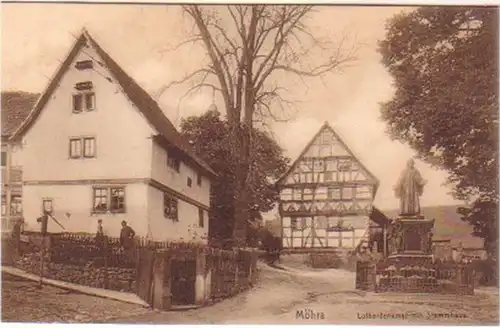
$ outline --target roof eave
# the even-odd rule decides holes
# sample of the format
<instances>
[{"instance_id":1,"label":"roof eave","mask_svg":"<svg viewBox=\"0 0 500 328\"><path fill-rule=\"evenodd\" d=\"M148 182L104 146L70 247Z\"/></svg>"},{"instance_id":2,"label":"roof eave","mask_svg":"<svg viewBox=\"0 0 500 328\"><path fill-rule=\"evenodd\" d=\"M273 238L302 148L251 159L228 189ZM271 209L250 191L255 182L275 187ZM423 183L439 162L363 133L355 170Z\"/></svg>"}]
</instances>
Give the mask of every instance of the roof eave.
<instances>
[{"instance_id":1,"label":"roof eave","mask_svg":"<svg viewBox=\"0 0 500 328\"><path fill-rule=\"evenodd\" d=\"M210 168L200 164L197 160L193 158L193 156L185 151L185 150L178 147L172 143L162 135L156 135L152 137L161 147L167 150L172 149L182 154L185 158L187 158L191 165L195 166L206 174L213 180L219 177L219 176L214 170ZM209 164L204 164L207 166Z\"/></svg>"}]
</instances>

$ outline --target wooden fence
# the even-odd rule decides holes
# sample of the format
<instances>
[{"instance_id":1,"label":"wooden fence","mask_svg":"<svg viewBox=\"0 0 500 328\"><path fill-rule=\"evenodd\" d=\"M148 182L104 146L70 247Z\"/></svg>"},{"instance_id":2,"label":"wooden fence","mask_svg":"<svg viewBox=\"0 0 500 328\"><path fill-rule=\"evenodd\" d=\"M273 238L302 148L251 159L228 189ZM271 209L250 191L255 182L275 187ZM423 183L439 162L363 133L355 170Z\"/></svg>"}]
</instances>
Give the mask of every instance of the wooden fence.
<instances>
[{"instance_id":1,"label":"wooden fence","mask_svg":"<svg viewBox=\"0 0 500 328\"><path fill-rule=\"evenodd\" d=\"M143 239L136 239L132 246L126 249L121 246L118 238L99 238L95 235L62 233L46 235L46 246L47 262L52 271L71 271L66 276L59 273L45 273L46 277L98 287L119 290L124 290L123 284L115 283L117 279L129 280L133 277L134 283L128 291L132 291L153 307L158 309L167 310L177 305L201 305L229 297L250 287L255 281L257 251L247 250L223 250L200 244L172 242L154 242ZM39 234L29 234L21 237L22 242L16 247L22 258L32 254L38 255L41 243L32 241L42 238ZM39 263L33 263L32 267L23 262L23 269L30 271L38 271ZM99 282L80 279L83 275L91 277ZM40 257L34 256L34 262Z\"/></svg>"}]
</instances>

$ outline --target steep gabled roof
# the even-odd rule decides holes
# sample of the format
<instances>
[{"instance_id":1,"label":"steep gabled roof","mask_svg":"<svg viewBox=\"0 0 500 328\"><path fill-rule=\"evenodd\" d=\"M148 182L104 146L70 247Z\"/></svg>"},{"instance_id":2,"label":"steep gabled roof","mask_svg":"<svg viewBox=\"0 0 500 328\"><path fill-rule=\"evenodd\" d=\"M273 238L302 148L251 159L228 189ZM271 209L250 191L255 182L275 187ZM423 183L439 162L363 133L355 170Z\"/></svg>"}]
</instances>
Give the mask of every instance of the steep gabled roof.
<instances>
[{"instance_id":1,"label":"steep gabled roof","mask_svg":"<svg viewBox=\"0 0 500 328\"><path fill-rule=\"evenodd\" d=\"M51 81L31 112L21 126L16 130L11 138L13 139L21 137L34 123L53 93L62 77L82 47L88 45L95 49L95 50L102 60L101 64L107 68L116 81L121 87L124 93L143 115L147 120L158 132L163 140L169 145L183 154L191 162L202 169L212 177L218 176L210 166L191 152L191 147L183 138L163 112L156 101L127 74L96 41L92 38L88 32L84 29L76 41L68 55L56 72Z\"/></svg>"},{"instance_id":2,"label":"steep gabled roof","mask_svg":"<svg viewBox=\"0 0 500 328\"><path fill-rule=\"evenodd\" d=\"M19 127L29 114L33 106L36 102L40 94L31 93L22 91L2 91L1 96L1 119L2 139L10 137L15 130Z\"/></svg>"},{"instance_id":3,"label":"steep gabled roof","mask_svg":"<svg viewBox=\"0 0 500 328\"><path fill-rule=\"evenodd\" d=\"M363 164L354 154L342 139L335 131L326 120L324 124L320 129L313 137L305 147L301 153L296 159L285 173L277 180L276 185L281 185L281 183L296 167L307 151L313 143L324 130L327 129L332 132L334 136L341 144L348 153L351 156L357 161L360 166L369 176L370 180L372 180L374 184L374 195L377 190L379 185L379 181Z\"/></svg>"}]
</instances>

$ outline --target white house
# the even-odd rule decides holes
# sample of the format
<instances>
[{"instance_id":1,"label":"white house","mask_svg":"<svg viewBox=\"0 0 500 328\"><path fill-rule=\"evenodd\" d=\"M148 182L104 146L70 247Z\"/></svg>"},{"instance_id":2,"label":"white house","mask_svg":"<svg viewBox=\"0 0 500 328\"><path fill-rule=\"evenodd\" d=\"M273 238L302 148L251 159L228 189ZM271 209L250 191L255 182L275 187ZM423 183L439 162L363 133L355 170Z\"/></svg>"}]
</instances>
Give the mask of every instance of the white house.
<instances>
[{"instance_id":1,"label":"white house","mask_svg":"<svg viewBox=\"0 0 500 328\"><path fill-rule=\"evenodd\" d=\"M119 236L122 220L127 221L137 234L156 240L187 240L208 235L208 212L210 204L210 183L217 176L209 166L193 154L188 143L184 141L158 105L96 42L84 29L28 116L10 138L22 143L23 183L23 212L26 225L25 230L40 230L36 220L45 209L70 232L95 232L98 219L102 219L105 231L112 236ZM64 230L51 220L48 227L49 232L59 232Z\"/></svg>"}]
</instances>

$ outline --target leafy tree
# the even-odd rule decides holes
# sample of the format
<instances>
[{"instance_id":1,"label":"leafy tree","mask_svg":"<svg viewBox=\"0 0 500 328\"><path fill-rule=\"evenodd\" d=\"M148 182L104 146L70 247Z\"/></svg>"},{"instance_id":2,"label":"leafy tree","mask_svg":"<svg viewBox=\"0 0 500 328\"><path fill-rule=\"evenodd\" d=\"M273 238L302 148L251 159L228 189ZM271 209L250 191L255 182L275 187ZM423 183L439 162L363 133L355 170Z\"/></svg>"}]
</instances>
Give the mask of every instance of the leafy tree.
<instances>
[{"instance_id":1,"label":"leafy tree","mask_svg":"<svg viewBox=\"0 0 500 328\"><path fill-rule=\"evenodd\" d=\"M494 254L497 246L498 164L497 132L498 126L498 73L497 60L498 12L496 7L421 7L409 13L398 14L388 22L386 38L379 43L384 64L394 79L396 90L394 98L382 106L382 117L388 124L388 130L392 137L410 145L423 160L449 172L448 182L454 187L453 194L457 199L467 201L471 206L459 208L459 214L473 226L473 234L484 239L486 249Z\"/></svg>"},{"instance_id":2,"label":"leafy tree","mask_svg":"<svg viewBox=\"0 0 500 328\"><path fill-rule=\"evenodd\" d=\"M210 237L217 240L231 240L234 226L235 211L233 199L236 195L235 175L237 171L238 159L233 157L239 154L232 152L230 148L230 126L227 121L221 119L220 114L217 110L210 110L200 116L192 116L183 120L181 124L181 133L192 145L196 154L210 165L219 175L219 179L212 185L211 198L213 211L211 214ZM248 211L257 215L251 215L250 219L258 219L258 211L270 211L278 197L278 192L273 182L285 172L289 163L289 159L283 156L283 150L269 135L259 130L253 129L250 147L250 169L247 180L248 200Z\"/></svg>"},{"instance_id":3,"label":"leafy tree","mask_svg":"<svg viewBox=\"0 0 500 328\"><path fill-rule=\"evenodd\" d=\"M248 204L251 204L251 192L246 187L250 182L252 169L251 150L252 138L259 138L251 133L255 131L252 127L255 119L276 118L275 111L285 109L290 103L286 96L287 90L283 84L287 75L301 78L310 77L319 77L337 70L346 63L354 60L353 51L346 51L343 38L339 43L334 45L328 40L319 40L305 23L314 7L302 5L237 5L215 6L185 5L183 11L193 24L193 34L182 44L199 43L206 50L207 64L197 68L178 81L174 81L161 90L159 94L173 85L189 81L195 83L186 94L206 88L215 92L222 98L229 128L228 132L232 137L228 140L231 152L237 153L231 156L236 160L234 177L235 189L234 205L236 218L233 232L234 242L240 245L245 238L248 216Z\"/></svg>"}]
</instances>

